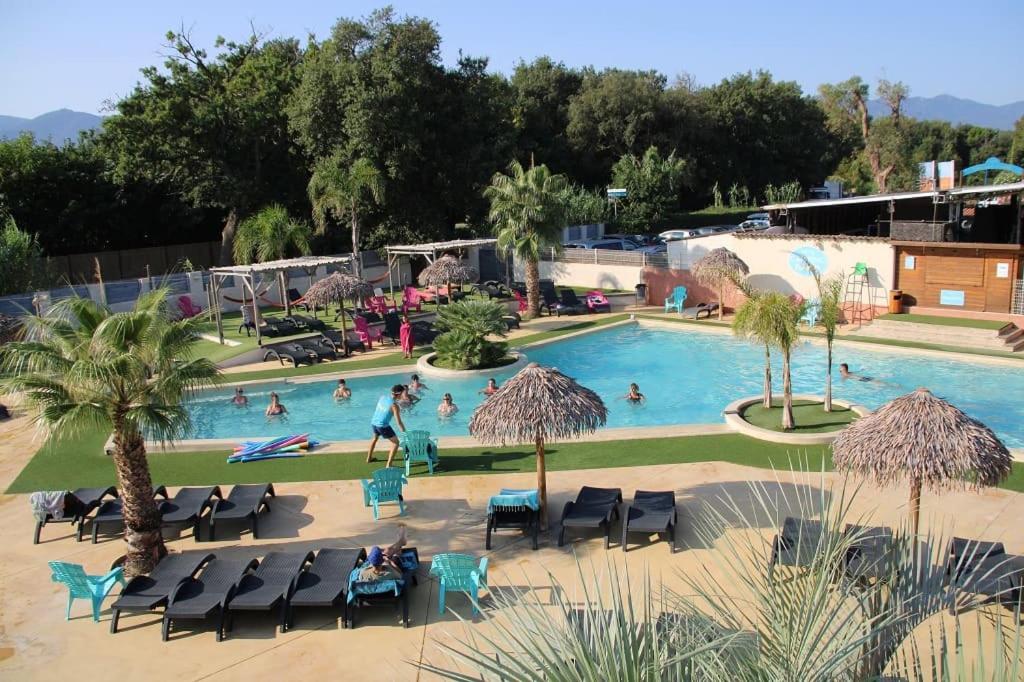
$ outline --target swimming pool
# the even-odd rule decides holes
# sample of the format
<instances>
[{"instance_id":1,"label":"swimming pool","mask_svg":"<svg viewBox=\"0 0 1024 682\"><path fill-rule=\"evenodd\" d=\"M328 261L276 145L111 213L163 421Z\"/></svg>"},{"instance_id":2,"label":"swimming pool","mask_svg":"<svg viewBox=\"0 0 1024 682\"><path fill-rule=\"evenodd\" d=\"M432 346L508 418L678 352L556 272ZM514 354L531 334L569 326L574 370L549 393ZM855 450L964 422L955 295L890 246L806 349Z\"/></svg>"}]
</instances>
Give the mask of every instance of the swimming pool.
<instances>
[{"instance_id":1,"label":"swimming pool","mask_svg":"<svg viewBox=\"0 0 1024 682\"><path fill-rule=\"evenodd\" d=\"M713 423L722 423L721 411L732 399L761 393L763 376L763 348L725 334L623 325L525 350L531 361L556 367L598 393L609 408L608 427L621 427ZM872 377L872 381L841 380L835 369L833 396L873 408L923 385L992 428L1009 447L1024 447L1024 368L864 349L851 343L835 348L835 366L846 361L854 372ZM347 379L354 396L347 401L335 402L331 397L336 380L301 383L262 383L245 389L252 406L240 409L230 404L231 388L203 394L189 402L196 438L244 438L306 432L324 441L368 439L370 420L377 398L395 383L407 383L412 368L401 373ZM429 387L420 403L402 415L408 428L424 428L436 435L466 435L472 410L483 398L477 393L486 381L479 377L458 380L424 379ZM820 394L823 389L824 345L803 341L793 353L793 392ZM277 391L290 414L282 419L263 416L270 391ZM452 419L438 419L435 408L445 392L451 392L460 410ZM642 405L632 405L622 398L635 380L648 400ZM773 358L777 392L781 390L781 362ZM502 383L511 373L498 371L493 374Z\"/></svg>"}]
</instances>

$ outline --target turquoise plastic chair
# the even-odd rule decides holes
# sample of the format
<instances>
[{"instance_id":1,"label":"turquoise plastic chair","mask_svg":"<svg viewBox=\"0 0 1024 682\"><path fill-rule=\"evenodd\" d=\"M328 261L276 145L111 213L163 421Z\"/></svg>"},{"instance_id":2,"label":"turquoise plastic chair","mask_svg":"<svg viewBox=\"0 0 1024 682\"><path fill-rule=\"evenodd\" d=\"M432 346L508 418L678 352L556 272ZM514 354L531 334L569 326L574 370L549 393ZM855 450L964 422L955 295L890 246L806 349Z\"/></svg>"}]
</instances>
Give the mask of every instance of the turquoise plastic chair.
<instances>
[{"instance_id":1,"label":"turquoise plastic chair","mask_svg":"<svg viewBox=\"0 0 1024 682\"><path fill-rule=\"evenodd\" d=\"M672 295L664 300L664 312L668 312L675 310L681 313L685 305L685 301L687 297L687 288L684 286L675 286Z\"/></svg>"},{"instance_id":2,"label":"turquoise plastic chair","mask_svg":"<svg viewBox=\"0 0 1024 682\"><path fill-rule=\"evenodd\" d=\"M804 313L801 318L801 322L805 322L808 327L812 327L820 320L820 303L816 301L811 301L806 304Z\"/></svg>"},{"instance_id":3,"label":"turquoise plastic chair","mask_svg":"<svg viewBox=\"0 0 1024 682\"><path fill-rule=\"evenodd\" d=\"M440 582L439 603L439 611L443 616L445 609L446 591L458 591L467 593L472 604L472 610L474 614L479 611L478 594L479 590L488 590L487 582L488 557L481 558L478 564L474 557L469 555L453 553L437 554L432 559L430 574L439 578Z\"/></svg>"},{"instance_id":4,"label":"turquoise plastic chair","mask_svg":"<svg viewBox=\"0 0 1024 682\"><path fill-rule=\"evenodd\" d=\"M82 565L55 561L50 561L49 565L52 571L52 582L60 582L67 586L69 593L66 615L66 620L70 620L70 613L73 602L77 599L90 599L92 606L93 620L98 622L103 601L116 584L120 583L123 588L127 584L121 567L116 568L101 576L92 576L85 573Z\"/></svg>"},{"instance_id":5,"label":"turquoise plastic chair","mask_svg":"<svg viewBox=\"0 0 1024 682\"><path fill-rule=\"evenodd\" d=\"M401 516L405 514L403 492L403 487L408 481L401 469L395 468L382 468L373 472L373 480L361 480L364 497L364 506L372 506L375 521L379 519L379 504L386 502L398 502Z\"/></svg>"},{"instance_id":6,"label":"turquoise plastic chair","mask_svg":"<svg viewBox=\"0 0 1024 682\"><path fill-rule=\"evenodd\" d=\"M407 478L410 474L410 470L412 462L423 462L427 464L429 474L432 475L434 468L439 459L438 440L430 438L430 432L423 430L411 430L405 432L399 441L405 457L405 474Z\"/></svg>"}]
</instances>

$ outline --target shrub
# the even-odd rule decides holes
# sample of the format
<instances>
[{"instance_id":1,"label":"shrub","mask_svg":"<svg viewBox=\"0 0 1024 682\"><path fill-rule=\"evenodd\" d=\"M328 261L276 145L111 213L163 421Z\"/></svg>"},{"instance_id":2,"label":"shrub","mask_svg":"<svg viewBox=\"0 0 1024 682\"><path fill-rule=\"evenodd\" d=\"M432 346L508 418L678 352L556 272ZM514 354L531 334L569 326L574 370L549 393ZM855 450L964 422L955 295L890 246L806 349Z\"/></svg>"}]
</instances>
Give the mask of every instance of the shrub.
<instances>
[{"instance_id":1,"label":"shrub","mask_svg":"<svg viewBox=\"0 0 1024 682\"><path fill-rule=\"evenodd\" d=\"M503 337L506 333L506 326L502 318L506 310L501 304L491 301L464 301L447 305L439 311L435 326L444 332L435 339L433 346L437 356L434 364L451 369L482 369L498 365L507 352L507 344L488 340L488 336L495 335Z\"/></svg>"}]
</instances>

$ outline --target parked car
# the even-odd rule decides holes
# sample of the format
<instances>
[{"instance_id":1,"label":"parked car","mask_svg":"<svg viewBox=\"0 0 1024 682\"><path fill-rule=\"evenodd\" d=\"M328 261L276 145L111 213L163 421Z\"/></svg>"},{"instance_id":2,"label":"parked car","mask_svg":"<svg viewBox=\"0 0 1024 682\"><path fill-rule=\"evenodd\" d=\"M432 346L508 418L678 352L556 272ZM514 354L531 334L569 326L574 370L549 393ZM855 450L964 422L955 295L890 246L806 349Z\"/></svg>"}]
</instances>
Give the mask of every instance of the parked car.
<instances>
[{"instance_id":1,"label":"parked car","mask_svg":"<svg viewBox=\"0 0 1024 682\"><path fill-rule=\"evenodd\" d=\"M638 249L637 245L630 241L621 239L596 239L592 240L578 240L564 243L562 248L579 249L621 250L632 251Z\"/></svg>"},{"instance_id":2,"label":"parked car","mask_svg":"<svg viewBox=\"0 0 1024 682\"><path fill-rule=\"evenodd\" d=\"M701 233L696 229L671 229L663 232L659 234L659 237L666 242L671 241L676 241L701 236Z\"/></svg>"},{"instance_id":3,"label":"parked car","mask_svg":"<svg viewBox=\"0 0 1024 682\"><path fill-rule=\"evenodd\" d=\"M641 247L638 251L643 253L652 254L667 253L668 245L664 242L654 244L647 246Z\"/></svg>"},{"instance_id":4,"label":"parked car","mask_svg":"<svg viewBox=\"0 0 1024 682\"><path fill-rule=\"evenodd\" d=\"M739 231L748 231L763 230L771 227L769 219L748 219L741 223L738 228Z\"/></svg>"},{"instance_id":5,"label":"parked car","mask_svg":"<svg viewBox=\"0 0 1024 682\"><path fill-rule=\"evenodd\" d=\"M739 226L735 225L722 225L718 226L712 226L712 230L714 234L721 234L726 233L733 232L737 230Z\"/></svg>"}]
</instances>

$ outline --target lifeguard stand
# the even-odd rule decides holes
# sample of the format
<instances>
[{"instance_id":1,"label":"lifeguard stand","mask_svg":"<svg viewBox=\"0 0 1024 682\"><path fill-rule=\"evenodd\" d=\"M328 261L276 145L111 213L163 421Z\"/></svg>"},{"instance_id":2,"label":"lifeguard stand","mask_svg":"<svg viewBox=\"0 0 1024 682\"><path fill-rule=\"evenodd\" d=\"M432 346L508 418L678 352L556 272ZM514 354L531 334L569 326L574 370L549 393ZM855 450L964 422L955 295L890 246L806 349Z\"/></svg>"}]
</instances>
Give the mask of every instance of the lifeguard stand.
<instances>
[{"instance_id":1,"label":"lifeguard stand","mask_svg":"<svg viewBox=\"0 0 1024 682\"><path fill-rule=\"evenodd\" d=\"M867 263L857 262L847 277L844 293L842 309L845 317L849 323L860 326L866 321L870 321L873 317L873 306L871 302L871 288ZM868 301L864 300L865 290L868 295Z\"/></svg>"}]
</instances>

